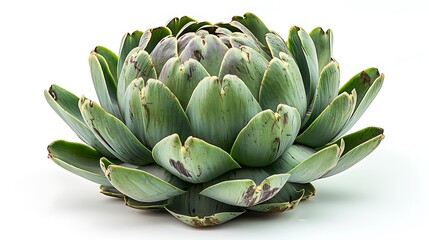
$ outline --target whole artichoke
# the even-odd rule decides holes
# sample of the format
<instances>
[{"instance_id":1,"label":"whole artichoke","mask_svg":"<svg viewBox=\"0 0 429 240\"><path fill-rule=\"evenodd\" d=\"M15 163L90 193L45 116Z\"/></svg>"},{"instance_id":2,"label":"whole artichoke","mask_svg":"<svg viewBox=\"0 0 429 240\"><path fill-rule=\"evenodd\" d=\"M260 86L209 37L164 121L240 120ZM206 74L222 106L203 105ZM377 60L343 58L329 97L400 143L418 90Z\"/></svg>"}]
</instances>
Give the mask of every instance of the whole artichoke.
<instances>
[{"instance_id":1,"label":"whole artichoke","mask_svg":"<svg viewBox=\"0 0 429 240\"><path fill-rule=\"evenodd\" d=\"M243 17L234 17L230 23L198 22L189 17L173 18L166 26L126 34L123 38L118 56L105 47L97 46L89 56L90 70L100 105L84 97L80 98L54 84L44 93L48 103L87 145L58 140L48 146L49 157L63 168L101 185L101 193L123 198L128 206L140 209L164 208L178 219L189 225L197 227L219 225L238 216L247 210L262 212L277 212L291 209L300 201L314 195L315 189L310 182L342 172L361 160L375 149L383 138L383 128L370 127L342 137L359 119L380 90L384 77L376 68L370 68L355 75L339 89L340 76L338 63L332 58L333 31L317 28L308 33L296 25L290 29L287 41L268 29L258 17L247 12Z\"/></svg>"}]
</instances>

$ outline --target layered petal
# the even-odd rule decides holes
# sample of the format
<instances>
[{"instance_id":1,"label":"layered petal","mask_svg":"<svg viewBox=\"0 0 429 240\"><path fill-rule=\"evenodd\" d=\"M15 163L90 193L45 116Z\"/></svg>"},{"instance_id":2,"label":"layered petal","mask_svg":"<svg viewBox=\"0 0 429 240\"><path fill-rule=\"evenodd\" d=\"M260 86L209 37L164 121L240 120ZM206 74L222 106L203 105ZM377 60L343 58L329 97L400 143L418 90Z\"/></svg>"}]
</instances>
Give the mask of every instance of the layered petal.
<instances>
[{"instance_id":1,"label":"layered petal","mask_svg":"<svg viewBox=\"0 0 429 240\"><path fill-rule=\"evenodd\" d=\"M231 156L242 165L253 167L259 167L269 165L279 157L287 148L291 146L299 131L301 118L296 108L281 104L277 108L277 113L270 110L263 111L254 116L244 128L239 133L231 150Z\"/></svg>"},{"instance_id":2,"label":"layered petal","mask_svg":"<svg viewBox=\"0 0 429 240\"><path fill-rule=\"evenodd\" d=\"M113 164L107 158L102 158L100 162L101 167L112 186L125 195L141 202L156 202L165 200L181 194L185 193L186 184L161 167L155 164L146 165L138 168L134 168Z\"/></svg>"},{"instance_id":3,"label":"layered petal","mask_svg":"<svg viewBox=\"0 0 429 240\"><path fill-rule=\"evenodd\" d=\"M187 138L183 145L182 145L179 135L174 134L161 140L153 149L153 156L156 162L174 175L186 181L194 183L203 183L211 180L230 170L240 167L229 154L220 148L210 144L200 139L193 137Z\"/></svg>"},{"instance_id":4,"label":"layered petal","mask_svg":"<svg viewBox=\"0 0 429 240\"><path fill-rule=\"evenodd\" d=\"M220 147L226 151L230 150L236 137L241 129L245 126L252 117L262 110L258 103L244 83L237 77L233 75L227 75L221 80L216 77L207 77L200 82L194 91L187 107L186 111L196 136L201 139Z\"/></svg>"}]
</instances>

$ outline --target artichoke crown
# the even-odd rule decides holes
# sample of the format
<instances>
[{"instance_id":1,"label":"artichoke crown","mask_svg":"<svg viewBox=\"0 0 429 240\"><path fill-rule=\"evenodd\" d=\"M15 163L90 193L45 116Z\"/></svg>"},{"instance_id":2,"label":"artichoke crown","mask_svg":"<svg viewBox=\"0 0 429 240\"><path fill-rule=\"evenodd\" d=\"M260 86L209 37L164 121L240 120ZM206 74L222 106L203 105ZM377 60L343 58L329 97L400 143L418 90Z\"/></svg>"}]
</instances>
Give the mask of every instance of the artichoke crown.
<instances>
[{"instance_id":1,"label":"artichoke crown","mask_svg":"<svg viewBox=\"0 0 429 240\"><path fill-rule=\"evenodd\" d=\"M98 98L98 103L84 97L80 98L55 84L45 92L46 99L54 110L86 144L58 140L48 146L49 157L65 169L101 185L101 192L107 195L124 198L126 205L139 209L164 208L178 219L192 226L211 226L223 223L249 210L264 212L276 212L291 209L300 201L315 194L312 181L339 173L354 165L373 151L383 138L383 128L371 127L343 136L356 123L380 90L384 77L375 67L361 71L340 88L340 69L332 54L333 35L331 30L315 29L309 33L297 26L291 27L286 40L270 29L254 14L248 13L234 17L230 23L199 22L189 17L173 18L165 26L124 34L118 56L106 47L98 46L89 55L91 75Z\"/></svg>"}]
</instances>

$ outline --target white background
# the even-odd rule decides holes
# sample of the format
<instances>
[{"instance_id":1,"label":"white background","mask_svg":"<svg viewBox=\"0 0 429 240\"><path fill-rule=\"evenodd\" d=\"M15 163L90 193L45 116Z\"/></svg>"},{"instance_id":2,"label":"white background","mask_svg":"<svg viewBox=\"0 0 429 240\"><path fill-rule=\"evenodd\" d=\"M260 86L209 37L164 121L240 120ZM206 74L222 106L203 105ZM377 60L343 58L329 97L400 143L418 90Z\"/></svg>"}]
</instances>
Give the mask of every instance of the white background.
<instances>
[{"instance_id":1,"label":"white background","mask_svg":"<svg viewBox=\"0 0 429 240\"><path fill-rule=\"evenodd\" d=\"M0 21L1 143L0 200L0 239L112 239L116 238L131 239L233 239L390 239L394 237L407 237L411 239L428 239L429 166L428 151L428 96L428 8L423 5L423 1L277 1L252 1L218 0L193 2L184 0L172 2L162 1L89 1L82 3L71 1L41 1L1 1L0 6ZM55 139L79 140L74 134L49 107L43 96L43 90L54 82L76 93L95 99L87 61L91 49L97 45L103 45L117 52L123 33L138 29L143 30L165 24L173 16L189 15L199 20L229 21L232 15L241 15L248 11L256 13L268 26L286 38L290 26L299 25L308 31L317 26L334 29L334 55L340 64L342 83L359 71L372 66L378 67L386 76L385 83L378 97L355 127L357 129L370 125L383 126L386 138L375 152L362 162L347 172L315 183L318 191L315 197L298 205L295 210L280 214L259 216L250 214L216 228L200 230L186 226L166 213L134 210L126 207L119 201L98 194L98 186L65 171L47 159L46 146Z\"/></svg>"}]
</instances>

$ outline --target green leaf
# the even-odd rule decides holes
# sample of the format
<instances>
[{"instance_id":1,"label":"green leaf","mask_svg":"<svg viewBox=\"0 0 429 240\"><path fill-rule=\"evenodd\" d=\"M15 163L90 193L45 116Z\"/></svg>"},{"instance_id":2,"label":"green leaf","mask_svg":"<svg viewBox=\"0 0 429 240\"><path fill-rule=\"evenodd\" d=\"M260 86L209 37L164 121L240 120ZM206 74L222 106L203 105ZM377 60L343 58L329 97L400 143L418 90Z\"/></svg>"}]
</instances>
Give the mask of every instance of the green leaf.
<instances>
[{"instance_id":1,"label":"green leaf","mask_svg":"<svg viewBox=\"0 0 429 240\"><path fill-rule=\"evenodd\" d=\"M170 59L174 57L178 57L177 46L177 40L175 37L171 36L167 36L159 42L151 53L150 55L153 63L154 64L157 75L158 77L165 63Z\"/></svg>"},{"instance_id":2,"label":"green leaf","mask_svg":"<svg viewBox=\"0 0 429 240\"><path fill-rule=\"evenodd\" d=\"M280 52L283 52L289 55L290 55L289 50L288 50L285 42L280 36L275 33L267 33L265 38L269 49L273 58L275 57L279 58L280 56Z\"/></svg>"},{"instance_id":3,"label":"green leaf","mask_svg":"<svg viewBox=\"0 0 429 240\"><path fill-rule=\"evenodd\" d=\"M293 58L285 54L280 54L283 60L274 57L270 62L264 74L261 86L260 88L259 101L263 109L272 109L274 112L279 104L285 104L296 108L302 119L305 115L307 107L307 102L305 90L299 70Z\"/></svg>"},{"instance_id":4,"label":"green leaf","mask_svg":"<svg viewBox=\"0 0 429 240\"><path fill-rule=\"evenodd\" d=\"M125 93L127 88L132 81L137 78L141 77L145 80L152 78L157 79L156 71L153 64L152 60L149 54L145 51L140 48L134 48L127 57L123 68L119 78L117 93L117 97L120 109L123 115L125 115L124 111L126 102L125 101Z\"/></svg>"},{"instance_id":5,"label":"green leaf","mask_svg":"<svg viewBox=\"0 0 429 240\"><path fill-rule=\"evenodd\" d=\"M304 124L301 128L306 129L320 114L335 98L338 92L340 80L340 72L338 63L333 60L324 67L320 74L320 77L316 89L314 97L307 113L304 119Z\"/></svg>"},{"instance_id":6,"label":"green leaf","mask_svg":"<svg viewBox=\"0 0 429 240\"><path fill-rule=\"evenodd\" d=\"M171 90L178 99L182 107L186 108L193 92L196 87L201 80L206 77L210 76L206 70L197 60L193 59L188 59L182 63L179 58L170 58L164 66L160 74L159 79L161 81Z\"/></svg>"},{"instance_id":7,"label":"green leaf","mask_svg":"<svg viewBox=\"0 0 429 240\"><path fill-rule=\"evenodd\" d=\"M308 199L316 194L316 190L314 186L310 183L301 184L297 183L290 183L295 189L299 191L304 190L304 195L301 201L303 201Z\"/></svg>"},{"instance_id":8,"label":"green leaf","mask_svg":"<svg viewBox=\"0 0 429 240\"><path fill-rule=\"evenodd\" d=\"M296 142L302 144L312 147L319 147L324 145L334 139L337 134L341 131L346 123L350 118L353 112L355 106L356 100L356 93L353 91L351 95L344 93L341 94L334 99L311 124L310 126L297 137Z\"/></svg>"},{"instance_id":9,"label":"green leaf","mask_svg":"<svg viewBox=\"0 0 429 240\"><path fill-rule=\"evenodd\" d=\"M151 148L163 138L177 132L181 138L185 139L189 136L193 135L190 123L186 115L179 102L172 92L159 80L149 79L145 84L144 79L140 78L133 81L130 85L128 90L126 99L130 99L127 107L126 105L126 124L142 141L147 146Z\"/></svg>"},{"instance_id":10,"label":"green leaf","mask_svg":"<svg viewBox=\"0 0 429 240\"><path fill-rule=\"evenodd\" d=\"M194 131L197 137L203 140L220 147L226 151L230 150L236 137L241 129L245 126L252 117L262 110L258 103L244 83L237 77L233 75L226 75L221 82L217 77L207 77L202 80L195 89L187 106L186 111Z\"/></svg>"},{"instance_id":11,"label":"green leaf","mask_svg":"<svg viewBox=\"0 0 429 240\"><path fill-rule=\"evenodd\" d=\"M101 193L107 196L117 198L124 198L125 196L120 192L116 189L110 185L110 182L108 186L100 185L100 193Z\"/></svg>"},{"instance_id":12,"label":"green leaf","mask_svg":"<svg viewBox=\"0 0 429 240\"><path fill-rule=\"evenodd\" d=\"M312 30L309 35L311 37L316 49L319 69L319 74L325 66L330 62L333 54L333 34L331 29L329 29L325 32L321 27L319 27Z\"/></svg>"},{"instance_id":13,"label":"green leaf","mask_svg":"<svg viewBox=\"0 0 429 240\"><path fill-rule=\"evenodd\" d=\"M341 136L352 128L354 125L360 118L375 98L380 90L383 84L384 80L384 74L381 74L380 76L376 78L368 88L361 100L356 106L352 116L351 117L342 130L337 136L337 138ZM359 99L359 94L358 97Z\"/></svg>"},{"instance_id":14,"label":"green leaf","mask_svg":"<svg viewBox=\"0 0 429 240\"><path fill-rule=\"evenodd\" d=\"M248 12L249 13L245 13L243 17L239 16L235 16L231 19L234 21L240 22L242 24L248 29L252 32L252 33L259 41L260 42L266 46L267 46L267 43L265 38L266 34L270 32L269 30L263 22L257 16L253 14Z\"/></svg>"},{"instance_id":15,"label":"green leaf","mask_svg":"<svg viewBox=\"0 0 429 240\"><path fill-rule=\"evenodd\" d=\"M251 48L263 56L268 60L272 59L271 58L271 54L270 56L269 50L265 51L258 40L241 33L233 33L229 40L232 47L237 48L239 48L243 46L246 46Z\"/></svg>"},{"instance_id":16,"label":"green leaf","mask_svg":"<svg viewBox=\"0 0 429 240\"><path fill-rule=\"evenodd\" d=\"M224 76L228 74L235 75L241 79L246 85L249 89L255 98L258 99L259 95L259 91L262 79L266 68L267 68L268 62L264 57L254 50L246 46L242 46L238 48L232 48L228 50L223 59L219 74L219 79L223 79Z\"/></svg>"},{"instance_id":17,"label":"green leaf","mask_svg":"<svg viewBox=\"0 0 429 240\"><path fill-rule=\"evenodd\" d=\"M94 135L85 123L83 119L78 106L79 98L67 90L62 88L57 85L51 85L50 89L44 91L44 95L46 100L51 107L77 135L80 139L86 143L94 148L105 156L111 157L113 156Z\"/></svg>"},{"instance_id":18,"label":"green leaf","mask_svg":"<svg viewBox=\"0 0 429 240\"><path fill-rule=\"evenodd\" d=\"M165 200L184 193L186 192L182 189L186 186L184 182L170 174L165 169L155 164L151 164L137 168L132 168L113 164L103 157L100 163L107 178L116 189L125 195L141 202L156 202Z\"/></svg>"},{"instance_id":19,"label":"green leaf","mask_svg":"<svg viewBox=\"0 0 429 240\"><path fill-rule=\"evenodd\" d=\"M162 26L160 27L154 28L146 30L141 37L139 43L139 48L144 49L146 52L151 53L158 43L164 38L172 34L169 28Z\"/></svg>"},{"instance_id":20,"label":"green leaf","mask_svg":"<svg viewBox=\"0 0 429 240\"><path fill-rule=\"evenodd\" d=\"M143 34L143 32L139 31L134 31L132 34L128 33L125 34L121 42L121 45L119 53L119 57L117 67L117 79L119 79L125 60L127 57L130 51L136 47L138 47L140 39Z\"/></svg>"},{"instance_id":21,"label":"green leaf","mask_svg":"<svg viewBox=\"0 0 429 240\"><path fill-rule=\"evenodd\" d=\"M246 211L241 208L228 205L214 200L199 194L204 187L203 185L194 185L185 193L169 200L165 208L167 211L179 220L188 225L195 227L204 227L215 226L226 222L244 213Z\"/></svg>"},{"instance_id":22,"label":"green leaf","mask_svg":"<svg viewBox=\"0 0 429 240\"><path fill-rule=\"evenodd\" d=\"M349 80L340 88L339 93L340 94L344 92L350 93L354 90L355 90L357 94L357 98L356 105L359 106L364 97L371 86L372 86L376 79L380 77L380 74L377 68L369 68L367 69L362 71L354 76Z\"/></svg>"},{"instance_id":23,"label":"green leaf","mask_svg":"<svg viewBox=\"0 0 429 240\"><path fill-rule=\"evenodd\" d=\"M62 140L58 140L51 143L48 147L48 157L53 160L56 164L65 169L75 174L93 182L104 185L110 185L109 181L105 178L104 174L99 165L99 161L102 155L92 148L86 145L78 143L69 142Z\"/></svg>"},{"instance_id":24,"label":"green leaf","mask_svg":"<svg viewBox=\"0 0 429 240\"><path fill-rule=\"evenodd\" d=\"M109 69L113 78L115 86L117 85L118 77L117 70L118 60L118 56L113 52L109 49L105 47L101 46L97 46L93 51L101 55L106 61L108 65L108 69Z\"/></svg>"},{"instance_id":25,"label":"green leaf","mask_svg":"<svg viewBox=\"0 0 429 240\"><path fill-rule=\"evenodd\" d=\"M197 32L198 30L204 26L211 25L211 23L207 21L203 21L205 22L190 22L188 23L184 26L182 28L178 33L176 37L179 37L187 33L193 32Z\"/></svg>"},{"instance_id":26,"label":"green leaf","mask_svg":"<svg viewBox=\"0 0 429 240\"><path fill-rule=\"evenodd\" d=\"M116 157L121 160L128 163L138 165L144 165L153 162L151 152L142 144L139 141L127 127L118 119L104 110L97 104L89 100L84 100L83 97L79 103L82 115L86 123L100 142Z\"/></svg>"},{"instance_id":27,"label":"green leaf","mask_svg":"<svg viewBox=\"0 0 429 240\"><path fill-rule=\"evenodd\" d=\"M384 138L383 129L375 127L369 127L348 135L342 138L345 143L345 148L336 166L331 170L321 177L328 177L339 173L351 167L369 155L372 151L376 149L380 143Z\"/></svg>"},{"instance_id":28,"label":"green leaf","mask_svg":"<svg viewBox=\"0 0 429 240\"><path fill-rule=\"evenodd\" d=\"M116 83L107 63L106 59L100 54L99 54L94 51L90 54L89 61L90 69L93 82L98 98L102 107L108 112L115 115L119 118L122 118L121 114L118 107L117 98L117 90Z\"/></svg>"},{"instance_id":29,"label":"green leaf","mask_svg":"<svg viewBox=\"0 0 429 240\"><path fill-rule=\"evenodd\" d=\"M214 35L209 34L203 37L201 36L194 36L189 42L180 54L179 59L183 62L191 58L195 59L201 63L210 75L218 75L221 64L225 54L227 52L228 48L219 38Z\"/></svg>"},{"instance_id":30,"label":"green leaf","mask_svg":"<svg viewBox=\"0 0 429 240\"><path fill-rule=\"evenodd\" d=\"M165 204L166 206L167 201L149 202L140 202L131 198L127 196L124 196L124 201L126 205L132 208L139 209L139 210L154 209L164 209Z\"/></svg>"},{"instance_id":31,"label":"green leaf","mask_svg":"<svg viewBox=\"0 0 429 240\"><path fill-rule=\"evenodd\" d=\"M295 108L280 104L275 113L269 109L261 112L254 116L244 128L239 133L231 150L231 156L242 165L253 167L259 167L268 165L275 161L286 149L290 147L298 134L301 120L298 112Z\"/></svg>"},{"instance_id":32,"label":"green leaf","mask_svg":"<svg viewBox=\"0 0 429 240\"><path fill-rule=\"evenodd\" d=\"M183 145L182 145L179 135L174 134L163 139L157 144L155 146L152 153L156 163L163 167L171 173L185 181L195 183L203 183L211 180L230 170L240 167L229 154L218 147L214 146L194 137L187 138Z\"/></svg>"},{"instance_id":33,"label":"green leaf","mask_svg":"<svg viewBox=\"0 0 429 240\"><path fill-rule=\"evenodd\" d=\"M253 206L246 208L253 211L269 213L280 212L293 209L301 200L305 194L305 190L300 188L297 189L293 186L298 184L295 183L286 183L285 185L274 197L263 203Z\"/></svg>"},{"instance_id":34,"label":"green leaf","mask_svg":"<svg viewBox=\"0 0 429 240\"><path fill-rule=\"evenodd\" d=\"M230 205L244 207L250 207L266 201L275 196L282 188L288 180L290 176L289 174L278 174L270 175L266 172L260 169L253 168L249 169L239 169L232 172L228 173L226 178L231 180L222 181L209 187L204 189L200 194Z\"/></svg>"},{"instance_id":35,"label":"green leaf","mask_svg":"<svg viewBox=\"0 0 429 240\"><path fill-rule=\"evenodd\" d=\"M311 38L307 32L303 29L299 27L295 26L290 29L287 44L289 49L297 63L299 67L307 94L307 100L309 105L312 99L315 92L318 80L319 75L317 54L315 46Z\"/></svg>"},{"instance_id":36,"label":"green leaf","mask_svg":"<svg viewBox=\"0 0 429 240\"><path fill-rule=\"evenodd\" d=\"M192 18L187 16L184 16L179 19L178 17L175 17L168 21L169 22L165 25L171 30L173 36L176 36L179 31L187 24L190 22L195 22L197 21Z\"/></svg>"},{"instance_id":37,"label":"green leaf","mask_svg":"<svg viewBox=\"0 0 429 240\"><path fill-rule=\"evenodd\" d=\"M290 148L275 162L266 168L268 172L274 174L283 173L287 173L291 175L288 181L296 183L308 183L319 178L334 167L337 163L342 150L336 143L319 151L309 156L307 155L310 151L303 146L298 145L294 145Z\"/></svg>"}]
</instances>

